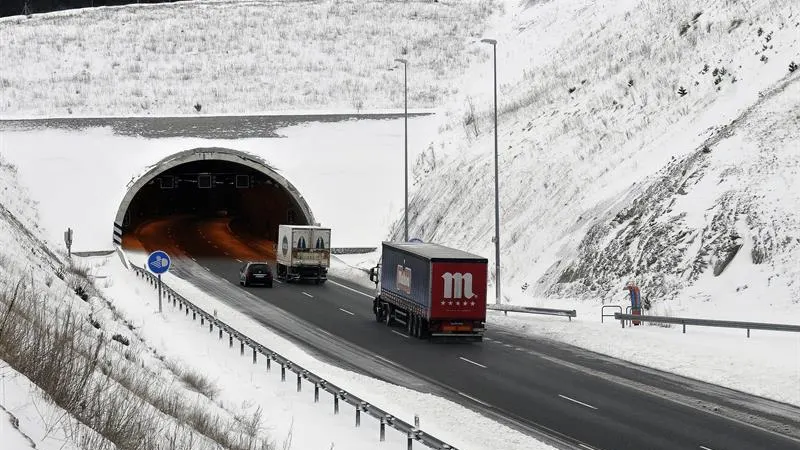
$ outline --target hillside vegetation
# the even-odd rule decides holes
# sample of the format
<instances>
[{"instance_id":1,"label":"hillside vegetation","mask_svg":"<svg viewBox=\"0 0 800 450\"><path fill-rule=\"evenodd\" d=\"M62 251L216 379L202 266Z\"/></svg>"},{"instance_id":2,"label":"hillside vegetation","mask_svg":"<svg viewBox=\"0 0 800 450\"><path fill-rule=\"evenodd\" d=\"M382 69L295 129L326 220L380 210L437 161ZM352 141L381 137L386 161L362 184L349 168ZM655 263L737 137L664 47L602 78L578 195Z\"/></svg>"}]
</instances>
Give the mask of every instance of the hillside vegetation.
<instances>
[{"instance_id":1,"label":"hillside vegetation","mask_svg":"<svg viewBox=\"0 0 800 450\"><path fill-rule=\"evenodd\" d=\"M507 301L522 295L611 299L630 278L641 285L647 301L657 302L678 297L706 300L718 288L732 297L753 295L754 307L765 304L764 292L769 292L769 304L789 305L800 297L800 224L796 212L800 202L800 118L796 112L800 102L800 4L784 0L722 0L700 3L683 0L629 0L611 3L579 0L527 3L498 32L501 241ZM493 256L493 135L490 63L465 76L463 97L454 102L442 135L417 162L412 235L470 248Z\"/></svg>"},{"instance_id":2,"label":"hillside vegetation","mask_svg":"<svg viewBox=\"0 0 800 450\"><path fill-rule=\"evenodd\" d=\"M258 112L309 109L335 109L358 110L403 106L403 71L391 70L397 57L409 60L409 105L413 108L433 108L458 90L450 81L474 61L486 58L487 54L468 49L467 44L479 37L489 18L500 10L498 0L429 1L383 0L239 1L225 0L152 5L131 5L0 19L0 117L226 114L249 114Z\"/></svg>"}]
</instances>

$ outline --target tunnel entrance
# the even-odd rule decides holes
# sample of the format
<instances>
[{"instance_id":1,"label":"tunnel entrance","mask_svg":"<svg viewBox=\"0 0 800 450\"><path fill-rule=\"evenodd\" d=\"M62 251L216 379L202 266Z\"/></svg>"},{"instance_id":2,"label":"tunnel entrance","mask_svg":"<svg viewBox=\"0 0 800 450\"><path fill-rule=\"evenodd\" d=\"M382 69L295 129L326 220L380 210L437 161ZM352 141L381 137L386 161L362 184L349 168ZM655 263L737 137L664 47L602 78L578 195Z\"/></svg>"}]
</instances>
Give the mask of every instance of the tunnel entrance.
<instances>
[{"instance_id":1,"label":"tunnel entrance","mask_svg":"<svg viewBox=\"0 0 800 450\"><path fill-rule=\"evenodd\" d=\"M314 218L305 201L293 185L260 158L238 151L220 148L200 148L185 151L171 156L157 163L147 172L128 186L128 190L119 208L114 225L114 241L116 245L125 246L136 240L135 235L139 229L155 221L185 220L189 218L195 222L212 221L223 222L228 231L248 239L277 241L278 224L314 224Z\"/></svg>"}]
</instances>

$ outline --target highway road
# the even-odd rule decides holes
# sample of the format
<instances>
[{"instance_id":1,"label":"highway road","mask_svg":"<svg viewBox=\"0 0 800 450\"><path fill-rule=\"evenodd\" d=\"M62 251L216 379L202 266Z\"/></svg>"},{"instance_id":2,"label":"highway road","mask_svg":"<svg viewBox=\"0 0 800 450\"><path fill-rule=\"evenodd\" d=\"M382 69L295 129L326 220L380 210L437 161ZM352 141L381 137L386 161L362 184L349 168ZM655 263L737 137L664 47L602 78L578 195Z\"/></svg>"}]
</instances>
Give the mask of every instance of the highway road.
<instances>
[{"instance_id":1,"label":"highway road","mask_svg":"<svg viewBox=\"0 0 800 450\"><path fill-rule=\"evenodd\" d=\"M711 450L800 449L800 409L795 407L627 363L553 341L533 339L490 326L484 343L436 344L407 337L402 330L376 322L372 313L372 295L368 290L344 280L332 279L324 285L276 283L274 288L243 288L238 285L238 270L243 260L263 258L268 245L232 234L225 218L200 220L185 216L147 222L125 246L140 246L149 251L157 248L186 255L176 263L173 272L309 349L311 353L346 368L422 391L438 394L465 405L561 447L595 449L699 449Z\"/></svg>"}]
</instances>

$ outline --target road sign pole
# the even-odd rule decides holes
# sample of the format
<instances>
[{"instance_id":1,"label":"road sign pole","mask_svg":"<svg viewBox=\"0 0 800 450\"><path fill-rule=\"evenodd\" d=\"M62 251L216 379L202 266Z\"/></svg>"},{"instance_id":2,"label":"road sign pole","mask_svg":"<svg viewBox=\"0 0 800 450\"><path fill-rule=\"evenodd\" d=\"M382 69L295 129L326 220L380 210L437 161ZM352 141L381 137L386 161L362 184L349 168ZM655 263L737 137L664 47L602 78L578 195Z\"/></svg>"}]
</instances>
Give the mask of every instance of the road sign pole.
<instances>
[{"instance_id":1,"label":"road sign pole","mask_svg":"<svg viewBox=\"0 0 800 450\"><path fill-rule=\"evenodd\" d=\"M162 313L162 297L161 280L161 276L159 273L158 278L158 291L159 309L159 313Z\"/></svg>"}]
</instances>

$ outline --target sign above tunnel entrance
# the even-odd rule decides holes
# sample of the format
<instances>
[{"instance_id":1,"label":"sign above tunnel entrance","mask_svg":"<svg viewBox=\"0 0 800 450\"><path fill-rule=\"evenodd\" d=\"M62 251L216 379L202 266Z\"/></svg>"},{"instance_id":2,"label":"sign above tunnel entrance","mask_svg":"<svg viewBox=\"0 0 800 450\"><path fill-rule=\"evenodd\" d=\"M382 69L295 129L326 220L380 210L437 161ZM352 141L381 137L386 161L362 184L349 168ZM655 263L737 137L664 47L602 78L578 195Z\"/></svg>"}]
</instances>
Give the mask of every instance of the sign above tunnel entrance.
<instances>
[{"instance_id":1,"label":"sign above tunnel entrance","mask_svg":"<svg viewBox=\"0 0 800 450\"><path fill-rule=\"evenodd\" d=\"M158 275L165 273L169 270L171 264L171 260L169 256L163 251L158 250L151 253L148 258L147 265L151 272Z\"/></svg>"}]
</instances>

